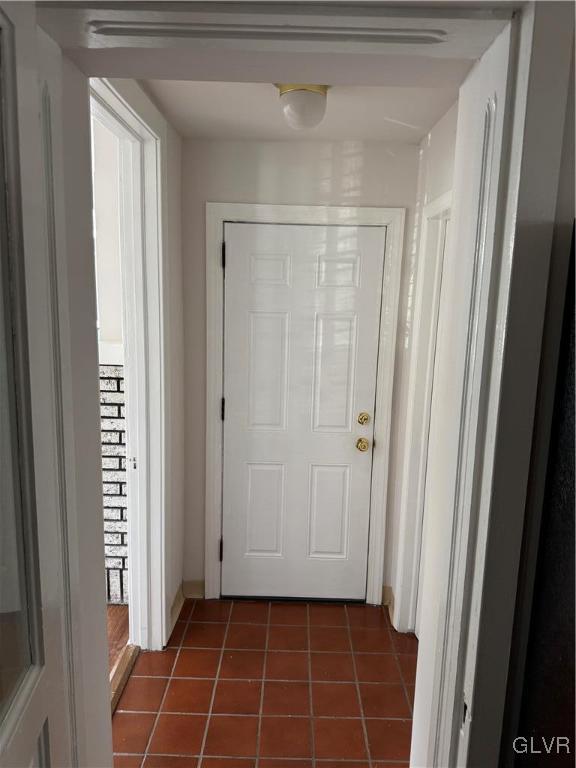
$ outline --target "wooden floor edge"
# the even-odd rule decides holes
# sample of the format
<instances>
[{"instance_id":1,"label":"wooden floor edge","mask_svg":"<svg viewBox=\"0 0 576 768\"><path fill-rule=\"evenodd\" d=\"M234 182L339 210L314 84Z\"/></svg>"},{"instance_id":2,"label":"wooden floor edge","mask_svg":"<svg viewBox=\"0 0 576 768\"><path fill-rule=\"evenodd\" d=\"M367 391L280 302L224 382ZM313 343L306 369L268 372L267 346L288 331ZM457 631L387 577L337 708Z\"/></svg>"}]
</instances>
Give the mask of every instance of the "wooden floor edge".
<instances>
[{"instance_id":1,"label":"wooden floor edge","mask_svg":"<svg viewBox=\"0 0 576 768\"><path fill-rule=\"evenodd\" d=\"M123 649L110 675L111 703L111 711L114 713L123 690L127 682L140 650L139 646L127 644Z\"/></svg>"}]
</instances>

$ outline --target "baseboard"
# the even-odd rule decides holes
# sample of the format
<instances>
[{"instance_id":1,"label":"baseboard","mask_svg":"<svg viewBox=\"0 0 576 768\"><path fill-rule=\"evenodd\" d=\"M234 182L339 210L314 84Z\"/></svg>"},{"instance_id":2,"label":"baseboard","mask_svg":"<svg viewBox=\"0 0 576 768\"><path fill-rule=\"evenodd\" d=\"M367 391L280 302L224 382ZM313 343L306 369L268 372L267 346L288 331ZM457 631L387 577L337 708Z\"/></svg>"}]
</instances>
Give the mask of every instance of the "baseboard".
<instances>
[{"instance_id":1,"label":"baseboard","mask_svg":"<svg viewBox=\"0 0 576 768\"><path fill-rule=\"evenodd\" d=\"M122 651L110 675L111 703L111 711L114 713L121 695L127 682L140 650L139 646L131 645L126 645Z\"/></svg>"},{"instance_id":2,"label":"baseboard","mask_svg":"<svg viewBox=\"0 0 576 768\"><path fill-rule=\"evenodd\" d=\"M185 599L183 592L183 584L178 589L173 601L170 612L170 631L171 633L179 616Z\"/></svg>"},{"instance_id":3,"label":"baseboard","mask_svg":"<svg viewBox=\"0 0 576 768\"><path fill-rule=\"evenodd\" d=\"M382 593L382 605L387 609L389 616L391 622L392 620L394 608L394 595L392 587L388 586L383 586Z\"/></svg>"},{"instance_id":4,"label":"baseboard","mask_svg":"<svg viewBox=\"0 0 576 768\"><path fill-rule=\"evenodd\" d=\"M182 592L185 598L204 598L205 591L204 590L204 580L193 580L191 581L183 581L182 586Z\"/></svg>"},{"instance_id":5,"label":"baseboard","mask_svg":"<svg viewBox=\"0 0 576 768\"><path fill-rule=\"evenodd\" d=\"M383 586L382 591L382 604L386 606L393 606L394 601L394 597L392 587L388 586Z\"/></svg>"}]
</instances>

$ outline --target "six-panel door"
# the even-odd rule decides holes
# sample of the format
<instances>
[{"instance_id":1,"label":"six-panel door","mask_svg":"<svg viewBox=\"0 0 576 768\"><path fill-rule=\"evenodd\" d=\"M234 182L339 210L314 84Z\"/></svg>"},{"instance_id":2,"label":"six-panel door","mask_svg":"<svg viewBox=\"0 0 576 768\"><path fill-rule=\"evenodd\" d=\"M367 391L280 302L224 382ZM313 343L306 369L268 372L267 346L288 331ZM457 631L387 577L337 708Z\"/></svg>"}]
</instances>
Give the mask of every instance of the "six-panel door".
<instances>
[{"instance_id":1,"label":"six-panel door","mask_svg":"<svg viewBox=\"0 0 576 768\"><path fill-rule=\"evenodd\" d=\"M380 227L290 225L226 223L225 234L227 261L225 275L224 389L225 401L223 483L223 539L222 594L227 595L361 599L365 598L372 461L373 425L386 228Z\"/></svg>"}]
</instances>

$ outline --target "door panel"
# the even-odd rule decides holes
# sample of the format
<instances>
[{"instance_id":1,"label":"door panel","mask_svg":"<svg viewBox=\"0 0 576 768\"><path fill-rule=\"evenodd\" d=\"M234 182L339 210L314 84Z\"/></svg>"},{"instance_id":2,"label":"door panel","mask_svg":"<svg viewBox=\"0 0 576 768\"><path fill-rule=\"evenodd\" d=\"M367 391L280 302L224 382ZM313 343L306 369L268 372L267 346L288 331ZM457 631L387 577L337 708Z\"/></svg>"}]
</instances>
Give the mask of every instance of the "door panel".
<instances>
[{"instance_id":1,"label":"door panel","mask_svg":"<svg viewBox=\"0 0 576 768\"><path fill-rule=\"evenodd\" d=\"M3 687L17 646L22 654L18 676L12 675L6 694L7 706L0 719L0 766L15 768L34 766L68 766L74 764L72 726L74 715L65 639L67 635L62 526L65 521L60 480L60 457L57 433L57 390L53 331L57 309L53 299L49 257L48 232L51 222L43 187L43 144L40 123L41 100L38 87L37 38L33 3L7 3L0 6L1 94L2 112L0 116L2 196L0 203L2 320L4 325L0 347L0 367L2 371L2 438L13 438L2 446L2 485L4 497L6 475L13 477L12 521L3 516L0 541L5 541L6 523L13 522L17 546L1 547L3 585L6 566L19 564L19 585L0 606L3 643L13 641L12 651L0 654L0 675ZM20 639L6 637L6 615L14 613L17 606L22 618ZM1 500L4 513L10 510L5 497Z\"/></svg>"},{"instance_id":2,"label":"door panel","mask_svg":"<svg viewBox=\"0 0 576 768\"><path fill-rule=\"evenodd\" d=\"M385 239L385 227L279 225L226 223L226 239L224 378L225 412L224 439L222 594L236 595L364 599L366 592L366 577L374 410ZM370 448L363 453L356 448L358 437L367 439ZM371 415L366 425L356 421L361 410Z\"/></svg>"}]
</instances>

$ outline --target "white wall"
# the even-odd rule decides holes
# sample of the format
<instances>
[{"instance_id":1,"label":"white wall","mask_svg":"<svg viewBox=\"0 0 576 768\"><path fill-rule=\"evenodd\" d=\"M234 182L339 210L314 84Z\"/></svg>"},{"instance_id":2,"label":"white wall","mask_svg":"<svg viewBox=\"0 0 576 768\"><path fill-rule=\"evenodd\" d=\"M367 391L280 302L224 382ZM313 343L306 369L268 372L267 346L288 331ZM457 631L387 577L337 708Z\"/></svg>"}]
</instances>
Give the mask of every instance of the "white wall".
<instances>
[{"instance_id":1,"label":"white wall","mask_svg":"<svg viewBox=\"0 0 576 768\"><path fill-rule=\"evenodd\" d=\"M398 332L393 405L392 442L387 523L384 583L391 587L395 600L400 589L409 589L410 585L399 583L396 571L399 552L400 491L402 480L402 462L408 437L406 432L408 405L408 379L412 333L412 315L413 309L411 298L415 293L418 269L420 218L423 207L452 189L457 117L456 103L431 130L421 143L419 152L420 156L416 213L411 245L405 264L404 284L406 288Z\"/></svg>"},{"instance_id":2,"label":"white wall","mask_svg":"<svg viewBox=\"0 0 576 768\"><path fill-rule=\"evenodd\" d=\"M206 335L205 312L205 202L242 202L280 204L342 205L405 207L407 211L406 231L407 248L413 230L416 199L419 150L417 146L353 142L301 142L201 141L192 140L184 142L183 163L183 255L186 410L185 414L186 456L184 580L204 580L205 376ZM410 273L405 272L401 289L402 314L406 313Z\"/></svg>"},{"instance_id":3,"label":"white wall","mask_svg":"<svg viewBox=\"0 0 576 768\"><path fill-rule=\"evenodd\" d=\"M123 362L122 301L122 280L120 247L119 140L109 129L97 120L91 119L92 131L94 216L98 321L99 360L100 364L118 364Z\"/></svg>"}]
</instances>

